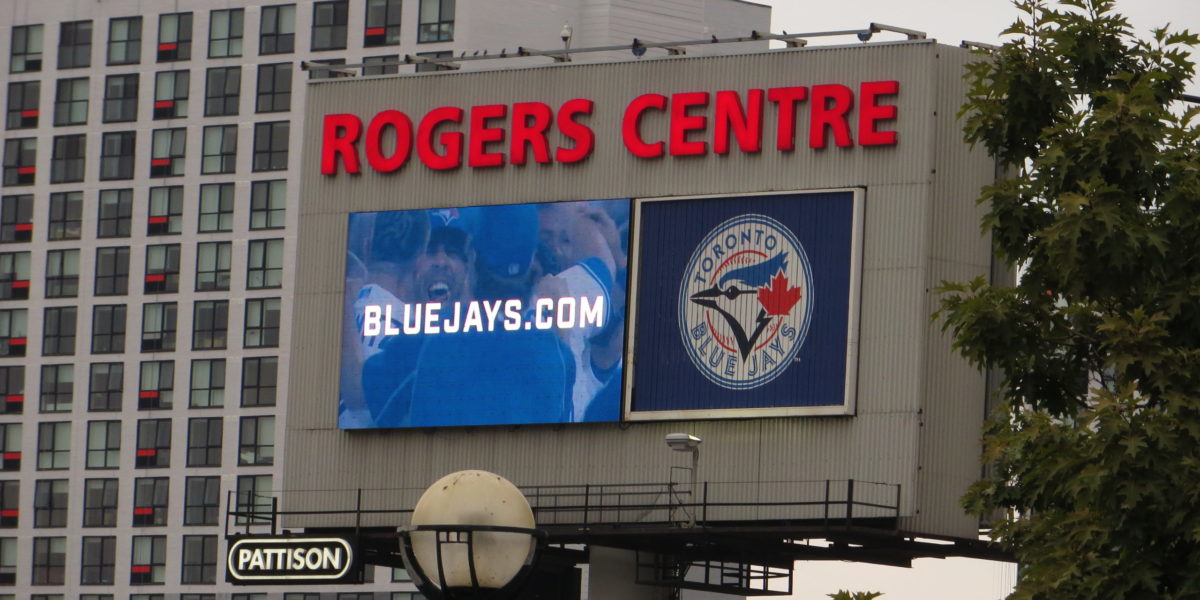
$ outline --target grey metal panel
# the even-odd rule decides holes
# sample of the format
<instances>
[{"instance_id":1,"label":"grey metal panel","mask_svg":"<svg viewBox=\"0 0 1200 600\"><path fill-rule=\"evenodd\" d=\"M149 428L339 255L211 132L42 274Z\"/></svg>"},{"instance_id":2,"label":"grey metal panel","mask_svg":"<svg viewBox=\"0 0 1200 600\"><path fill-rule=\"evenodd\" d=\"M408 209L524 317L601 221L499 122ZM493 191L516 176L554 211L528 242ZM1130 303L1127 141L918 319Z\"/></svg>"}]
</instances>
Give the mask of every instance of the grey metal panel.
<instances>
[{"instance_id":1,"label":"grey metal panel","mask_svg":"<svg viewBox=\"0 0 1200 600\"><path fill-rule=\"evenodd\" d=\"M344 489L419 488L448 472L465 468L493 469L521 485L669 482L672 466L688 465L688 455L672 452L661 442L666 432L687 431L703 438L699 476L703 482L761 482L725 486L748 498L780 498L805 492L807 480L852 479L901 485L903 515L928 504L918 497L918 435L930 407L925 382L931 354L947 350L927 347L930 282L937 263L930 259L933 170L945 170L935 160L934 143L949 144L939 161L955 159L974 174L981 157L962 153L959 138L947 142L952 114L932 102L939 83L935 55L962 51L925 42L774 52L768 54L658 60L632 64L571 66L388 79L322 82L310 88L300 232L293 340L297 340L291 378L283 499L287 508L346 508ZM865 186L866 195L857 416L418 430L342 431L336 429L337 370L347 211L621 197L753 192ZM621 110L637 94L841 83L895 79L901 82L898 147L811 150L803 146L790 154L773 150L773 116L767 112L765 149L759 154L647 160L631 158L619 141ZM402 109L415 119L432 107L538 100L554 106L575 96L594 99L597 107L589 123L597 136L595 153L583 163L432 172L413 159L397 174L321 177L317 168L322 115L349 112L366 119L383 109ZM949 416L946 423L977 433L979 417ZM663 124L648 118L643 127L648 133ZM372 502L391 502L386 494L371 492ZM937 180L954 194L956 181ZM958 226L959 219L937 225L944 230ZM396 524L381 515L374 524Z\"/></svg>"}]
</instances>

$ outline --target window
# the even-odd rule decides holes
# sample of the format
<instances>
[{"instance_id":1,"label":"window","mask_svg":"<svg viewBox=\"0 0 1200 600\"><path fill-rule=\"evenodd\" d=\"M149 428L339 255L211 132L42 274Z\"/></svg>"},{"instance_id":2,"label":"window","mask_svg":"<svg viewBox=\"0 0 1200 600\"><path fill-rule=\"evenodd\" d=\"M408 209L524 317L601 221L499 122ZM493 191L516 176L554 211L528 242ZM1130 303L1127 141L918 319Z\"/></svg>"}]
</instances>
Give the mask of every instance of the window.
<instances>
[{"instance_id":1,"label":"window","mask_svg":"<svg viewBox=\"0 0 1200 600\"><path fill-rule=\"evenodd\" d=\"M68 250L51 250L47 252L45 282L45 298L75 297L78 295L79 271L79 262L80 252L77 248Z\"/></svg>"},{"instance_id":2,"label":"window","mask_svg":"<svg viewBox=\"0 0 1200 600\"><path fill-rule=\"evenodd\" d=\"M145 272L144 292L148 294L167 293L174 293L178 291L180 266L180 244L164 244L147 246Z\"/></svg>"},{"instance_id":3,"label":"window","mask_svg":"<svg viewBox=\"0 0 1200 600\"><path fill-rule=\"evenodd\" d=\"M49 224L46 238L51 241L70 240L81 239L83 199L82 192L63 192L50 194Z\"/></svg>"},{"instance_id":4,"label":"window","mask_svg":"<svg viewBox=\"0 0 1200 600\"><path fill-rule=\"evenodd\" d=\"M286 111L290 110L292 75L292 63L262 64L258 68L256 106L256 111L260 113Z\"/></svg>"},{"instance_id":5,"label":"window","mask_svg":"<svg viewBox=\"0 0 1200 600\"><path fill-rule=\"evenodd\" d=\"M42 64L43 24L34 25L14 26L11 31L10 73L35 72L41 71Z\"/></svg>"},{"instance_id":6,"label":"window","mask_svg":"<svg viewBox=\"0 0 1200 600\"><path fill-rule=\"evenodd\" d=\"M78 182L83 180L85 171L85 134L58 136L53 138L50 183L63 183Z\"/></svg>"},{"instance_id":7,"label":"window","mask_svg":"<svg viewBox=\"0 0 1200 600\"><path fill-rule=\"evenodd\" d=\"M125 348L125 341L127 306L123 304L117 305L95 305L93 311L91 353L96 354L123 353Z\"/></svg>"},{"instance_id":8,"label":"window","mask_svg":"<svg viewBox=\"0 0 1200 600\"><path fill-rule=\"evenodd\" d=\"M74 382L73 381L74 365L70 364L60 365L42 365L41 370L40 405L40 413L69 412L72 407Z\"/></svg>"},{"instance_id":9,"label":"window","mask_svg":"<svg viewBox=\"0 0 1200 600\"><path fill-rule=\"evenodd\" d=\"M224 359L198 359L192 361L191 372L190 396L189 407L194 408L218 408L224 406L225 371L226 365Z\"/></svg>"},{"instance_id":10,"label":"window","mask_svg":"<svg viewBox=\"0 0 1200 600\"><path fill-rule=\"evenodd\" d=\"M170 62L190 59L192 36L192 13L173 13L160 15L157 54L157 62Z\"/></svg>"},{"instance_id":11,"label":"window","mask_svg":"<svg viewBox=\"0 0 1200 600\"><path fill-rule=\"evenodd\" d=\"M61 356L74 354L77 311L76 306L45 307L43 326L43 356Z\"/></svg>"},{"instance_id":12,"label":"window","mask_svg":"<svg viewBox=\"0 0 1200 600\"><path fill-rule=\"evenodd\" d=\"M164 303L149 303L144 305L141 350L145 352L170 351L175 350L176 334L177 306L173 301Z\"/></svg>"},{"instance_id":13,"label":"window","mask_svg":"<svg viewBox=\"0 0 1200 600\"><path fill-rule=\"evenodd\" d=\"M247 289L275 288L282 286L283 260L283 239L268 239L266 240L250 240L248 250Z\"/></svg>"},{"instance_id":14,"label":"window","mask_svg":"<svg viewBox=\"0 0 1200 600\"><path fill-rule=\"evenodd\" d=\"M233 173L236 168L237 136L237 125L228 125L206 126L203 131L203 150L201 174L224 174Z\"/></svg>"},{"instance_id":15,"label":"window","mask_svg":"<svg viewBox=\"0 0 1200 600\"><path fill-rule=\"evenodd\" d=\"M237 115L240 92L241 67L214 67L207 70L207 79L205 109L205 116L216 116Z\"/></svg>"},{"instance_id":16,"label":"window","mask_svg":"<svg viewBox=\"0 0 1200 600\"><path fill-rule=\"evenodd\" d=\"M177 234L182 231L183 197L183 186L178 186L150 187L149 196L148 226L147 235L164 235Z\"/></svg>"},{"instance_id":17,"label":"window","mask_svg":"<svg viewBox=\"0 0 1200 600\"><path fill-rule=\"evenodd\" d=\"M364 58L364 64L362 71L362 76L380 75L395 74L399 73L399 67L400 59L399 55L386 55L382 56L372 56Z\"/></svg>"},{"instance_id":18,"label":"window","mask_svg":"<svg viewBox=\"0 0 1200 600\"><path fill-rule=\"evenodd\" d=\"M105 92L102 119L104 123L133 121L137 119L138 94L139 86L139 74L109 75L105 81Z\"/></svg>"},{"instance_id":19,"label":"window","mask_svg":"<svg viewBox=\"0 0 1200 600\"><path fill-rule=\"evenodd\" d=\"M274 430L275 420L273 416L242 417L240 424L239 449L239 465L273 465L274 449Z\"/></svg>"},{"instance_id":20,"label":"window","mask_svg":"<svg viewBox=\"0 0 1200 600\"><path fill-rule=\"evenodd\" d=\"M217 558L217 535L184 535L183 540L183 550L181 580L181 584L210 584L215 583Z\"/></svg>"},{"instance_id":21,"label":"window","mask_svg":"<svg viewBox=\"0 0 1200 600\"><path fill-rule=\"evenodd\" d=\"M116 536L84 536L82 538L80 584L85 585L110 585L114 583L114 573L116 546Z\"/></svg>"},{"instance_id":22,"label":"window","mask_svg":"<svg viewBox=\"0 0 1200 600\"><path fill-rule=\"evenodd\" d=\"M399 45L401 32L401 0L367 0L364 39L364 47Z\"/></svg>"},{"instance_id":23,"label":"window","mask_svg":"<svg viewBox=\"0 0 1200 600\"><path fill-rule=\"evenodd\" d=\"M226 341L228 325L228 300L202 300L194 302L193 323L193 350L225 349Z\"/></svg>"},{"instance_id":24,"label":"window","mask_svg":"<svg viewBox=\"0 0 1200 600\"><path fill-rule=\"evenodd\" d=\"M295 25L295 5L290 4L263 7L261 17L259 55L290 53L294 51Z\"/></svg>"},{"instance_id":25,"label":"window","mask_svg":"<svg viewBox=\"0 0 1200 600\"><path fill-rule=\"evenodd\" d=\"M108 238L129 237L131 232L132 197L133 193L132 189L112 189L99 191L97 238Z\"/></svg>"},{"instance_id":26,"label":"window","mask_svg":"<svg viewBox=\"0 0 1200 600\"><path fill-rule=\"evenodd\" d=\"M129 247L103 247L97 249L96 272L94 286L94 293L98 296L121 295L127 294L129 269Z\"/></svg>"},{"instance_id":27,"label":"window","mask_svg":"<svg viewBox=\"0 0 1200 600\"><path fill-rule=\"evenodd\" d=\"M213 58L238 57L242 56L244 13L243 9L211 10L210 18L208 57Z\"/></svg>"},{"instance_id":28,"label":"window","mask_svg":"<svg viewBox=\"0 0 1200 600\"><path fill-rule=\"evenodd\" d=\"M263 347L278 347L279 343L280 306L280 298L258 298L246 300L244 346L248 348Z\"/></svg>"},{"instance_id":29,"label":"window","mask_svg":"<svg viewBox=\"0 0 1200 600\"><path fill-rule=\"evenodd\" d=\"M88 96L88 77L60 79L57 84L54 119L54 125L59 126L84 124L87 120Z\"/></svg>"},{"instance_id":30,"label":"window","mask_svg":"<svg viewBox=\"0 0 1200 600\"><path fill-rule=\"evenodd\" d=\"M0 311L0 356L25 356L27 343L26 333L27 319L27 309L7 309Z\"/></svg>"},{"instance_id":31,"label":"window","mask_svg":"<svg viewBox=\"0 0 1200 600\"><path fill-rule=\"evenodd\" d=\"M90 365L89 386L89 411L121 411L123 387L123 363L114 362L112 363L94 363Z\"/></svg>"},{"instance_id":32,"label":"window","mask_svg":"<svg viewBox=\"0 0 1200 600\"><path fill-rule=\"evenodd\" d=\"M332 68L346 64L345 59L324 59L309 61L309 79L313 80L352 76L349 71ZM322 65L331 68L323 68Z\"/></svg>"},{"instance_id":33,"label":"window","mask_svg":"<svg viewBox=\"0 0 1200 600\"><path fill-rule=\"evenodd\" d=\"M290 122L286 121L255 124L255 130L253 164L253 171L286 170L288 161L289 129Z\"/></svg>"},{"instance_id":34,"label":"window","mask_svg":"<svg viewBox=\"0 0 1200 600\"><path fill-rule=\"evenodd\" d=\"M431 72L453 70L450 66L444 63L418 62L415 66L415 71L419 73L422 72ZM434 52L428 52L418 53L416 56L431 59L449 58L453 56L451 51L438 51Z\"/></svg>"},{"instance_id":35,"label":"window","mask_svg":"<svg viewBox=\"0 0 1200 600\"><path fill-rule=\"evenodd\" d=\"M13 528L18 527L20 504L20 481L16 480L7 480L5 481L0 481L0 527L5 528Z\"/></svg>"},{"instance_id":36,"label":"window","mask_svg":"<svg viewBox=\"0 0 1200 600\"><path fill-rule=\"evenodd\" d=\"M3 163L3 186L31 185L35 182L36 166L36 138L5 139Z\"/></svg>"},{"instance_id":37,"label":"window","mask_svg":"<svg viewBox=\"0 0 1200 600\"><path fill-rule=\"evenodd\" d=\"M0 407L0 411L4 414L19 414L23 413L24 395L24 366L0 366ZM6 453L17 452L19 457L20 444L18 439L15 450L7 447L0 443L0 452ZM2 425L0 425L0 442L11 441L2 436L5 432ZM7 459L3 459L4 463L3 470L8 470Z\"/></svg>"},{"instance_id":38,"label":"window","mask_svg":"<svg viewBox=\"0 0 1200 600\"><path fill-rule=\"evenodd\" d=\"M100 180L121 180L132 179L134 175L134 158L136 143L136 132L131 131L123 132L105 132L102 136L100 175Z\"/></svg>"},{"instance_id":39,"label":"window","mask_svg":"<svg viewBox=\"0 0 1200 600\"><path fill-rule=\"evenodd\" d=\"M115 527L117 519L119 480L114 478L107 478L103 479L86 479L84 492L83 527Z\"/></svg>"},{"instance_id":40,"label":"window","mask_svg":"<svg viewBox=\"0 0 1200 600\"><path fill-rule=\"evenodd\" d=\"M32 240L33 196L29 194L5 196L0 200L0 242L27 242Z\"/></svg>"},{"instance_id":41,"label":"window","mask_svg":"<svg viewBox=\"0 0 1200 600\"><path fill-rule=\"evenodd\" d=\"M38 124L39 111L40 81L10 82L8 88L8 94L6 120L6 128L13 129L35 128Z\"/></svg>"},{"instance_id":42,"label":"window","mask_svg":"<svg viewBox=\"0 0 1200 600\"><path fill-rule=\"evenodd\" d=\"M58 69L82 68L90 66L92 33L92 21L86 21L65 22L61 24L58 51Z\"/></svg>"},{"instance_id":43,"label":"window","mask_svg":"<svg viewBox=\"0 0 1200 600\"><path fill-rule=\"evenodd\" d=\"M212 184L201 184L200 191L198 229L200 233L231 231L233 227L234 193L234 183L214 183Z\"/></svg>"},{"instance_id":44,"label":"window","mask_svg":"<svg viewBox=\"0 0 1200 600\"><path fill-rule=\"evenodd\" d=\"M77 308L73 306L62 306L58 307L47 307L44 312L43 331L43 356L54 356L73 355L75 344L75 332L77 316Z\"/></svg>"},{"instance_id":45,"label":"window","mask_svg":"<svg viewBox=\"0 0 1200 600\"><path fill-rule=\"evenodd\" d=\"M160 535L156 536L133 536L132 545L131 573L130 580L130 585L162 584L165 580L166 536Z\"/></svg>"},{"instance_id":46,"label":"window","mask_svg":"<svg viewBox=\"0 0 1200 600\"><path fill-rule=\"evenodd\" d=\"M243 360L242 381L242 406L274 406L276 402L276 396L278 372L278 357L248 357Z\"/></svg>"},{"instance_id":47,"label":"window","mask_svg":"<svg viewBox=\"0 0 1200 600\"><path fill-rule=\"evenodd\" d=\"M455 0L420 0L419 10L418 43L429 42L452 41L454 24Z\"/></svg>"},{"instance_id":48,"label":"window","mask_svg":"<svg viewBox=\"0 0 1200 600\"><path fill-rule=\"evenodd\" d=\"M272 506L272 480L270 475L250 475L237 477L236 502L235 510L244 516L237 516L236 523L243 524L256 521L250 515L261 515L270 513Z\"/></svg>"},{"instance_id":49,"label":"window","mask_svg":"<svg viewBox=\"0 0 1200 600\"><path fill-rule=\"evenodd\" d=\"M184 70L160 72L156 74L155 87L155 97L153 118L157 120L161 119L182 118L187 116L189 89L189 71Z\"/></svg>"},{"instance_id":50,"label":"window","mask_svg":"<svg viewBox=\"0 0 1200 600\"><path fill-rule=\"evenodd\" d=\"M38 470L53 470L69 468L70 429L70 422L43 422L38 424L39 435L38 440Z\"/></svg>"},{"instance_id":51,"label":"window","mask_svg":"<svg viewBox=\"0 0 1200 600\"><path fill-rule=\"evenodd\" d=\"M184 525L217 525L220 497L220 478L216 476L207 476L205 477L187 477L185 481L185 496Z\"/></svg>"},{"instance_id":52,"label":"window","mask_svg":"<svg viewBox=\"0 0 1200 600\"><path fill-rule=\"evenodd\" d=\"M159 526L166 525L169 505L169 479L165 477L144 477L135 479L133 522L133 526Z\"/></svg>"},{"instance_id":53,"label":"window","mask_svg":"<svg viewBox=\"0 0 1200 600\"><path fill-rule=\"evenodd\" d=\"M11 252L7 253L0 253L0 299L6 300L15 299L28 299L30 282L30 252Z\"/></svg>"},{"instance_id":54,"label":"window","mask_svg":"<svg viewBox=\"0 0 1200 600\"><path fill-rule=\"evenodd\" d=\"M33 559L32 584L37 585L64 585L66 537L34 537L33 542Z\"/></svg>"},{"instance_id":55,"label":"window","mask_svg":"<svg viewBox=\"0 0 1200 600\"><path fill-rule=\"evenodd\" d=\"M22 443L21 428L21 423L0 423L0 449L3 453L2 463L0 463L4 471L19 471L21 466Z\"/></svg>"},{"instance_id":56,"label":"window","mask_svg":"<svg viewBox=\"0 0 1200 600\"><path fill-rule=\"evenodd\" d=\"M152 140L150 170L150 177L161 177L180 176L184 174L186 146L186 128L173 128L171 129L160 129L152 131Z\"/></svg>"},{"instance_id":57,"label":"window","mask_svg":"<svg viewBox=\"0 0 1200 600\"><path fill-rule=\"evenodd\" d=\"M222 429L224 420L220 417L212 417L210 418L195 418L189 419L187 466L192 467L221 467Z\"/></svg>"},{"instance_id":58,"label":"window","mask_svg":"<svg viewBox=\"0 0 1200 600\"><path fill-rule=\"evenodd\" d=\"M286 227L286 180L270 180L252 182L251 193L250 230L264 229L276 229Z\"/></svg>"},{"instance_id":59,"label":"window","mask_svg":"<svg viewBox=\"0 0 1200 600\"><path fill-rule=\"evenodd\" d=\"M68 507L68 479L55 479L53 480L37 480L35 484L34 505L34 528L54 528L65 527Z\"/></svg>"},{"instance_id":60,"label":"window","mask_svg":"<svg viewBox=\"0 0 1200 600\"><path fill-rule=\"evenodd\" d=\"M196 283L195 287L196 291L230 290L231 257L232 247L231 242L201 242L197 247Z\"/></svg>"},{"instance_id":61,"label":"window","mask_svg":"<svg viewBox=\"0 0 1200 600\"><path fill-rule=\"evenodd\" d=\"M117 421L88 421L87 441L86 468L91 469L115 469L120 467L121 422Z\"/></svg>"},{"instance_id":62,"label":"window","mask_svg":"<svg viewBox=\"0 0 1200 600\"><path fill-rule=\"evenodd\" d=\"M311 46L311 50L316 51L342 49L346 48L348 8L346 0L332 0L314 3Z\"/></svg>"},{"instance_id":63,"label":"window","mask_svg":"<svg viewBox=\"0 0 1200 600\"><path fill-rule=\"evenodd\" d=\"M109 65L116 65L137 64L140 60L142 25L142 17L117 18L109 19L109 32L107 61Z\"/></svg>"},{"instance_id":64,"label":"window","mask_svg":"<svg viewBox=\"0 0 1200 600\"><path fill-rule=\"evenodd\" d=\"M138 406L139 410L170 408L173 402L174 361L146 361L141 363L140 369L139 398Z\"/></svg>"},{"instance_id":65,"label":"window","mask_svg":"<svg viewBox=\"0 0 1200 600\"><path fill-rule=\"evenodd\" d=\"M140 468L161 468L169 466L170 458L171 434L171 421L167 419L144 419L138 421L137 444L135 467Z\"/></svg>"}]
</instances>

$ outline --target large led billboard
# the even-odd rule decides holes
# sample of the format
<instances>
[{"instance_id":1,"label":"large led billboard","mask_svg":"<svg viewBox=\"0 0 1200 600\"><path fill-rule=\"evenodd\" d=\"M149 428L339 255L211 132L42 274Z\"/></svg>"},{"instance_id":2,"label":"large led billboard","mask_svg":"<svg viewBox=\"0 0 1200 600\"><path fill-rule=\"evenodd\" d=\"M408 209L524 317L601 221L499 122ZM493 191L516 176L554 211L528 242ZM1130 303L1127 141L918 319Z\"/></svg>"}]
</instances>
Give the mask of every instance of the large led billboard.
<instances>
[{"instance_id":1,"label":"large led billboard","mask_svg":"<svg viewBox=\"0 0 1200 600\"><path fill-rule=\"evenodd\" d=\"M783 193L639 201L637 213L637 284L633 292L634 360L626 416L631 420L850 414L854 409L857 338L861 213L861 190L836 190L824 192Z\"/></svg>"},{"instance_id":2,"label":"large led billboard","mask_svg":"<svg viewBox=\"0 0 1200 600\"><path fill-rule=\"evenodd\" d=\"M418 427L613 421L619 419L623 369L624 319L630 200L589 201L357 213L349 214L340 380L339 426L343 428Z\"/></svg>"}]
</instances>

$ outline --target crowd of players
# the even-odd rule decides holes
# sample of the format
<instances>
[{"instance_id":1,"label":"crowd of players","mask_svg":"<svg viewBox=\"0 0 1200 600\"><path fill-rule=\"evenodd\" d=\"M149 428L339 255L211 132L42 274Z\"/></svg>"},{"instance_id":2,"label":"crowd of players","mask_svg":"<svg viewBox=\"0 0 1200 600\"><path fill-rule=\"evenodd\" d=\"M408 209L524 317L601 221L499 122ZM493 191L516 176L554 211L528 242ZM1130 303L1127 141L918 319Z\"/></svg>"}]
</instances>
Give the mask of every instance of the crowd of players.
<instances>
[{"instance_id":1,"label":"crowd of players","mask_svg":"<svg viewBox=\"0 0 1200 600\"><path fill-rule=\"evenodd\" d=\"M343 324L340 423L343 428L611 421L619 419L629 215L628 200L610 200L364 213L351 215L347 261L346 320ZM458 335L363 336L364 307L390 305L394 321L399 321L403 305L520 299L529 311L537 298L603 297L607 315L600 327L549 330L485 331Z\"/></svg>"}]
</instances>

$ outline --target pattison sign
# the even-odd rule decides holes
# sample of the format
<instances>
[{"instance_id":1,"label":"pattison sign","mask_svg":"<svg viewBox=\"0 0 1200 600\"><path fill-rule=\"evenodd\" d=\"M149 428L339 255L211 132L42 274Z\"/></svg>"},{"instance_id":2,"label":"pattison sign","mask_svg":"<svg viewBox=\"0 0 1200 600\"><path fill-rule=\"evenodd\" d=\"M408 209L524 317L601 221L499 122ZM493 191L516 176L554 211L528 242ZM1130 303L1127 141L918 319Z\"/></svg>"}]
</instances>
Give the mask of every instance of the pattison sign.
<instances>
[{"instance_id":1,"label":"pattison sign","mask_svg":"<svg viewBox=\"0 0 1200 600\"><path fill-rule=\"evenodd\" d=\"M640 159L738 153L790 152L800 148L895 146L898 142L894 126L900 112L894 102L901 89L898 81L865 81L854 87L837 83L757 89L641 94L621 107L619 139L626 152ZM428 169L488 168L535 163L577 163L589 157L600 142L591 122L595 114L613 109L586 98L573 98L556 107L537 101L481 105L469 107L440 106L414 116L397 109L384 110L368 118L346 113L324 115L320 172L331 177L341 172L358 175L364 168L385 174L403 170L415 153L418 162ZM643 119L652 115L666 118L666 128L644 128ZM764 128L765 116L772 116L773 130Z\"/></svg>"},{"instance_id":2,"label":"pattison sign","mask_svg":"<svg viewBox=\"0 0 1200 600\"><path fill-rule=\"evenodd\" d=\"M361 567L357 560L354 543L350 539L338 537L315 537L290 536L286 537L244 537L231 540L227 560L227 580L233 583L252 584L290 583L326 583L358 581Z\"/></svg>"}]
</instances>

